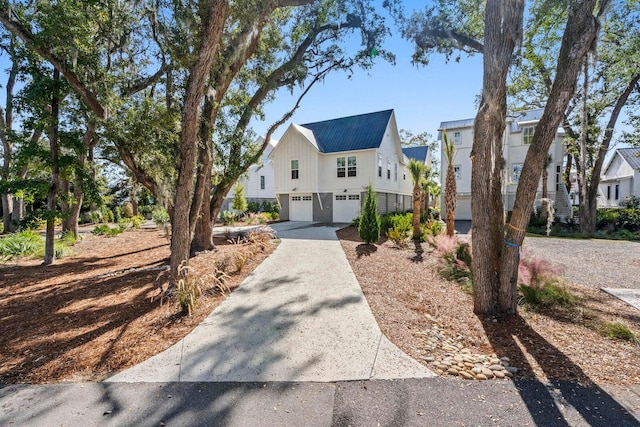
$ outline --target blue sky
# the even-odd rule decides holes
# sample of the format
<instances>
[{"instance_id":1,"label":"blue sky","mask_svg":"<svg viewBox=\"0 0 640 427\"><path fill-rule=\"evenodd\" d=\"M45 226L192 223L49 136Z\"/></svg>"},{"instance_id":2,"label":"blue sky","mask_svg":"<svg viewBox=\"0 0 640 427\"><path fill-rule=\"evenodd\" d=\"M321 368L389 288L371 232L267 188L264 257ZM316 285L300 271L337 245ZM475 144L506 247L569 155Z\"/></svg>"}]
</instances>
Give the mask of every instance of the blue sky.
<instances>
[{"instance_id":1,"label":"blue sky","mask_svg":"<svg viewBox=\"0 0 640 427\"><path fill-rule=\"evenodd\" d=\"M428 131L435 139L440 122L474 117L476 112L476 99L482 88L482 59L480 55L472 57L462 57L459 63L453 61L446 63L443 56L433 55L428 66L413 66L410 60L414 49L411 43L395 35L384 44L384 48L396 54L396 65L392 65L380 58L376 58L374 66L368 71L356 70L350 79L342 72L331 74L322 82L317 83L306 96L292 119L276 131L275 138L279 138L291 122L300 124L389 109L394 109L399 129L409 130L415 134ZM252 121L253 130L264 136L270 124L278 119L294 104L298 94L291 95L288 90L280 90L275 101L266 107L266 121Z\"/></svg>"}]
</instances>

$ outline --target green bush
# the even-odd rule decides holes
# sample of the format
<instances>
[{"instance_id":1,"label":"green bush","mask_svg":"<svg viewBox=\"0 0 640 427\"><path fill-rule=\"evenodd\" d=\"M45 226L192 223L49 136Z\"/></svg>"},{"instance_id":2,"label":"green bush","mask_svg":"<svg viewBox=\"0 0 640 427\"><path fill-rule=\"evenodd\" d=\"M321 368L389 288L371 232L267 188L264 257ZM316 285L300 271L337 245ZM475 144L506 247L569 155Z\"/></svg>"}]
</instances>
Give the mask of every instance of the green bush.
<instances>
[{"instance_id":1,"label":"green bush","mask_svg":"<svg viewBox=\"0 0 640 427\"><path fill-rule=\"evenodd\" d=\"M234 188L234 194L232 202L232 209L241 213L243 213L247 211L248 206L244 190L244 186L237 184Z\"/></svg>"},{"instance_id":2,"label":"green bush","mask_svg":"<svg viewBox=\"0 0 640 427\"><path fill-rule=\"evenodd\" d=\"M147 220L141 215L135 215L130 218L130 220L132 228L136 229L140 228L140 226Z\"/></svg>"},{"instance_id":3,"label":"green bush","mask_svg":"<svg viewBox=\"0 0 640 427\"><path fill-rule=\"evenodd\" d=\"M640 338L636 335L625 325L619 322L607 322L602 325L601 329L601 333L605 336L614 339L618 339L628 341L636 344L640 344Z\"/></svg>"},{"instance_id":4,"label":"green bush","mask_svg":"<svg viewBox=\"0 0 640 427\"><path fill-rule=\"evenodd\" d=\"M130 218L134 216L133 206L131 202L125 202L122 207L122 216L125 218Z\"/></svg>"},{"instance_id":5,"label":"green bush","mask_svg":"<svg viewBox=\"0 0 640 427\"><path fill-rule=\"evenodd\" d=\"M0 239L0 261L5 262L20 257L30 256L35 254L44 247L44 240L36 232L28 230L5 237Z\"/></svg>"},{"instance_id":6,"label":"green bush","mask_svg":"<svg viewBox=\"0 0 640 427\"><path fill-rule=\"evenodd\" d=\"M371 185L369 185L365 197L364 204L360 218L358 230L360 238L365 241L366 244L370 244L378 241L380 237L381 225L381 221L380 217L377 213L377 199L375 194Z\"/></svg>"},{"instance_id":7,"label":"green bush","mask_svg":"<svg viewBox=\"0 0 640 427\"><path fill-rule=\"evenodd\" d=\"M233 212L226 210L222 212L221 218L222 222L224 225L228 225L233 224L236 220L236 216Z\"/></svg>"},{"instance_id":8,"label":"green bush","mask_svg":"<svg viewBox=\"0 0 640 427\"><path fill-rule=\"evenodd\" d=\"M155 224L159 227L162 227L171 220L168 213L165 208L161 207L157 208L152 211L152 218Z\"/></svg>"},{"instance_id":9,"label":"green bush","mask_svg":"<svg viewBox=\"0 0 640 427\"><path fill-rule=\"evenodd\" d=\"M95 226L92 232L93 234L97 235L114 236L122 233L126 227L121 222L117 227L113 227L113 228L106 224L100 224Z\"/></svg>"},{"instance_id":10,"label":"green bush","mask_svg":"<svg viewBox=\"0 0 640 427\"><path fill-rule=\"evenodd\" d=\"M522 302L535 307L539 306L544 307L553 307L560 306L565 307L572 306L575 302L575 297L570 293L556 281L550 281L540 286L535 285L529 286L521 285L520 290L522 294Z\"/></svg>"},{"instance_id":11,"label":"green bush","mask_svg":"<svg viewBox=\"0 0 640 427\"><path fill-rule=\"evenodd\" d=\"M259 201L253 200L249 200L247 203L247 211L251 213L256 213L260 212L260 207L261 205Z\"/></svg>"}]
</instances>

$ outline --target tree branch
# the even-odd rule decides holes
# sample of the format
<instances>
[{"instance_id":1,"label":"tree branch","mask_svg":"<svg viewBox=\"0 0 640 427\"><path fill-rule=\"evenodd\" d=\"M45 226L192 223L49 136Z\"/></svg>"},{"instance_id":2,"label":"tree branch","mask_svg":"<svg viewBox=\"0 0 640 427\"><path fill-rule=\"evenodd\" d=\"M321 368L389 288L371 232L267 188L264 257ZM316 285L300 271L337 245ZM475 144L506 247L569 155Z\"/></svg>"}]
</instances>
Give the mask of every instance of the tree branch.
<instances>
[{"instance_id":1,"label":"tree branch","mask_svg":"<svg viewBox=\"0 0 640 427\"><path fill-rule=\"evenodd\" d=\"M107 117L107 111L102 105L95 94L82 82L76 73L72 71L62 59L57 57L52 51L39 45L36 41L34 36L29 29L22 25L11 11L8 6L0 10L0 20L7 30L17 37L21 39L25 46L32 50L48 61L64 76L67 81L85 103L97 117L103 119Z\"/></svg>"}]
</instances>

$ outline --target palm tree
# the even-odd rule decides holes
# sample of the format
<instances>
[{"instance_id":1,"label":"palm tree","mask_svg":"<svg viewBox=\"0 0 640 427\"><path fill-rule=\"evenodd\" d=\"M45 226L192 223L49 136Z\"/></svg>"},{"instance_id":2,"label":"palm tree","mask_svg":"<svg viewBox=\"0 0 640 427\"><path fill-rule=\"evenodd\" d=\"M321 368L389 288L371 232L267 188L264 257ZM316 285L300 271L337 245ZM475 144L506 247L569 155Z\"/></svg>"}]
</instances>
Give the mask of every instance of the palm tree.
<instances>
[{"instance_id":1,"label":"palm tree","mask_svg":"<svg viewBox=\"0 0 640 427\"><path fill-rule=\"evenodd\" d=\"M446 223L446 232L447 236L453 236L455 228L454 222L455 220L456 198L457 194L456 180L453 161L457 150L454 145L454 141L448 139L444 130L442 134L443 140L443 148L447 162L447 170L445 186L445 201Z\"/></svg>"},{"instance_id":2,"label":"palm tree","mask_svg":"<svg viewBox=\"0 0 640 427\"><path fill-rule=\"evenodd\" d=\"M548 192L547 188L548 184L548 167L552 164L553 160L552 155L548 153L547 159L546 157L542 177L542 193L541 216L542 219L546 219L548 214Z\"/></svg>"},{"instance_id":3,"label":"palm tree","mask_svg":"<svg viewBox=\"0 0 640 427\"><path fill-rule=\"evenodd\" d=\"M413 217L412 221L413 229L413 239L419 239L421 234L420 227L420 212L422 192L422 188L421 184L424 179L424 174L426 166L423 162L410 159L408 166L409 171L414 185L413 190Z\"/></svg>"},{"instance_id":4,"label":"palm tree","mask_svg":"<svg viewBox=\"0 0 640 427\"><path fill-rule=\"evenodd\" d=\"M422 202L421 212L428 216L429 212L429 208L430 198L432 194L432 188L437 185L437 183L434 178L435 175L431 167L425 165L424 178L421 182L422 198L423 204Z\"/></svg>"}]
</instances>

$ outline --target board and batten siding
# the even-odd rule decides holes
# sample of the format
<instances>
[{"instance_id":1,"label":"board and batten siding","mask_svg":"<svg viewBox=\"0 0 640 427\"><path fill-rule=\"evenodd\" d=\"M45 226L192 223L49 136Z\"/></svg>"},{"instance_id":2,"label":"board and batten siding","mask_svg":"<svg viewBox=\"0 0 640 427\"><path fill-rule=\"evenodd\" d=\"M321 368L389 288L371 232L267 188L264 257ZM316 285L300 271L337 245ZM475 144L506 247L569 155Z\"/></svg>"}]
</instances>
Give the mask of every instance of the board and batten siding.
<instances>
[{"instance_id":1,"label":"board and batten siding","mask_svg":"<svg viewBox=\"0 0 640 427\"><path fill-rule=\"evenodd\" d=\"M279 194L288 193L303 193L316 192L318 188L318 151L294 126L290 126L281 139L278 145L272 154L272 158L274 163L275 179L275 192ZM299 179L291 179L291 160L298 160L299 164Z\"/></svg>"}]
</instances>

